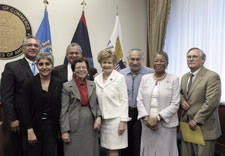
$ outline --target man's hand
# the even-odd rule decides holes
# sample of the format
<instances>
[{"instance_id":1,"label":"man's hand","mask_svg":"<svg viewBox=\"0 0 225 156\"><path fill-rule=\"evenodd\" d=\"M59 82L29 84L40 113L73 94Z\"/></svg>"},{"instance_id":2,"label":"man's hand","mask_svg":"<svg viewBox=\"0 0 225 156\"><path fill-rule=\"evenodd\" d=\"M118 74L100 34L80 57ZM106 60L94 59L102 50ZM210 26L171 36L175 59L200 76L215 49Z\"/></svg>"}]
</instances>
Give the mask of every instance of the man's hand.
<instances>
[{"instance_id":1,"label":"man's hand","mask_svg":"<svg viewBox=\"0 0 225 156\"><path fill-rule=\"evenodd\" d=\"M187 110L191 107L190 106L187 102L188 101L183 101L181 105L184 110Z\"/></svg>"},{"instance_id":2,"label":"man's hand","mask_svg":"<svg viewBox=\"0 0 225 156\"><path fill-rule=\"evenodd\" d=\"M19 127L20 123L19 120L14 120L16 121L12 121L11 124L11 130L16 133L19 133Z\"/></svg>"},{"instance_id":3,"label":"man's hand","mask_svg":"<svg viewBox=\"0 0 225 156\"><path fill-rule=\"evenodd\" d=\"M31 128L27 130L28 140L29 143L31 144L35 144L37 142L37 138L33 130L33 128Z\"/></svg>"},{"instance_id":4,"label":"man's hand","mask_svg":"<svg viewBox=\"0 0 225 156\"><path fill-rule=\"evenodd\" d=\"M195 120L191 120L190 122L189 120L189 126L193 131L196 130L197 122Z\"/></svg>"}]
</instances>

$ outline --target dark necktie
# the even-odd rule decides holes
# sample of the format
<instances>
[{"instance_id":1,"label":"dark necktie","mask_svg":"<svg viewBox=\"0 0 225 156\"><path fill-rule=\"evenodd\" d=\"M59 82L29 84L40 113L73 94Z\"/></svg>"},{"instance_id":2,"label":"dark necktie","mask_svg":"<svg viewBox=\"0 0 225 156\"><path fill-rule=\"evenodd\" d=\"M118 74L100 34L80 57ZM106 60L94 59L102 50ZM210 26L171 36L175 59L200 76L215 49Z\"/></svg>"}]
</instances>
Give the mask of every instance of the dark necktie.
<instances>
[{"instance_id":1,"label":"dark necktie","mask_svg":"<svg viewBox=\"0 0 225 156\"><path fill-rule=\"evenodd\" d=\"M188 85L188 95L192 84L192 82L194 75L192 72L190 75L190 77Z\"/></svg>"}]
</instances>

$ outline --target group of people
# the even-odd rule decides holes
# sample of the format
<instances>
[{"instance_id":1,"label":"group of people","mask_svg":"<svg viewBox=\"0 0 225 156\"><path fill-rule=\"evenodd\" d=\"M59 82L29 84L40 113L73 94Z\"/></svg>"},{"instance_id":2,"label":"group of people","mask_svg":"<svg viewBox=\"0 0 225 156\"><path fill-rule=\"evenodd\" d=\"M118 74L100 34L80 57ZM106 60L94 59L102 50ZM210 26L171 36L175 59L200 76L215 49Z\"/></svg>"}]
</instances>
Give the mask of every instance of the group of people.
<instances>
[{"instance_id":1,"label":"group of people","mask_svg":"<svg viewBox=\"0 0 225 156\"><path fill-rule=\"evenodd\" d=\"M180 86L178 77L166 72L169 61L168 55L162 51L155 53L153 69L143 66L143 52L139 49L131 49L128 56L128 67L119 72L114 70L117 62L117 58L114 52L108 49L104 49L98 53L97 59L103 71L98 74L96 69L89 66L87 59L82 56L82 49L78 43L72 43L67 47L66 56L69 63L58 66L54 68L54 59L51 53L40 52L40 41L35 37L31 36L27 36L24 40L22 48L25 58L13 62L7 63L2 74L1 83L1 95L6 123L11 130L12 146L13 150L15 156L99 156L100 147L106 149L109 156L178 156L177 141L177 128L179 121L177 113L180 107L182 110L180 120L188 123L193 132L198 124L201 127L206 145L204 146L186 142L182 140L182 146L181 150L182 156L213 156L215 149L215 141L221 134L218 113L218 109L221 93L221 84L219 75L205 68L204 63L206 59L205 53L200 48L192 48L187 53L187 64L191 71L182 77Z\"/></svg>"}]
</instances>

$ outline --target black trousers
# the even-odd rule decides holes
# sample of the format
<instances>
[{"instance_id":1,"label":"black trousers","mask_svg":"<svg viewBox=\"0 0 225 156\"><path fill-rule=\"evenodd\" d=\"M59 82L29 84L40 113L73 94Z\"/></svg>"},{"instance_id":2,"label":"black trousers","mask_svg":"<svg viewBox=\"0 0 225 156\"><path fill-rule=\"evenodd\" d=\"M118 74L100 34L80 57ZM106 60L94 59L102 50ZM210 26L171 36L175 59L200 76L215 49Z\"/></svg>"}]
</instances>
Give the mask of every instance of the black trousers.
<instances>
[{"instance_id":1,"label":"black trousers","mask_svg":"<svg viewBox=\"0 0 225 156\"><path fill-rule=\"evenodd\" d=\"M128 148L122 149L121 152L121 156L140 156L140 149L141 135L142 127L141 129L141 124L140 120L137 120L138 112L136 108L130 108L129 106L129 117L133 118L132 119L132 120L128 122Z\"/></svg>"},{"instance_id":2,"label":"black trousers","mask_svg":"<svg viewBox=\"0 0 225 156\"><path fill-rule=\"evenodd\" d=\"M64 156L64 144L62 139L60 135L60 138L57 139L57 155L55 156Z\"/></svg>"},{"instance_id":3,"label":"black trousers","mask_svg":"<svg viewBox=\"0 0 225 156\"><path fill-rule=\"evenodd\" d=\"M48 124L42 124L44 125L40 125L42 132L42 134L41 135L37 137L37 142L34 144L30 144L28 141L28 140L27 136L24 136L23 141L24 149L24 155L27 156L54 156L56 155L57 145L57 133L52 130L52 126L51 124L47 125Z\"/></svg>"},{"instance_id":4,"label":"black trousers","mask_svg":"<svg viewBox=\"0 0 225 156\"><path fill-rule=\"evenodd\" d=\"M0 136L1 139L0 140L1 143L0 144L2 144L2 151L0 152L0 156L23 156L22 143L22 135L21 131L16 133L12 131L11 130L10 123L8 121L4 121L3 125L1 126L0 127L1 128L0 133L1 133ZM2 154L4 155L1 155Z\"/></svg>"},{"instance_id":5,"label":"black trousers","mask_svg":"<svg viewBox=\"0 0 225 156\"><path fill-rule=\"evenodd\" d=\"M22 136L21 131L18 135L18 133L11 132L11 137L12 149L13 147L12 151L13 149L12 153L13 151L13 156L23 156L22 143Z\"/></svg>"}]
</instances>

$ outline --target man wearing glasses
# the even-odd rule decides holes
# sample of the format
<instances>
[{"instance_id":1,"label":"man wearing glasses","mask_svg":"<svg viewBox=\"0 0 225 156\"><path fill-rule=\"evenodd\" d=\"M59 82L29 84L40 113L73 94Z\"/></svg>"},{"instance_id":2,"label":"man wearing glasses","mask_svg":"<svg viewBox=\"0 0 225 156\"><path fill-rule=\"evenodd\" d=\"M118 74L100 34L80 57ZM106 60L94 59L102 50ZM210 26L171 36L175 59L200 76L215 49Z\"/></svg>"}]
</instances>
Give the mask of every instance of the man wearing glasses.
<instances>
[{"instance_id":1,"label":"man wearing glasses","mask_svg":"<svg viewBox=\"0 0 225 156\"><path fill-rule=\"evenodd\" d=\"M205 146L200 145L186 142L182 139L182 156L194 156L192 155L201 156L213 156L215 151L215 146L216 140L221 134L220 124L218 114L218 107L220 102L221 92L221 82L220 78L218 74L204 67L204 63L206 59L206 55L201 49L197 48L191 48L187 53L187 64L191 72L186 73L182 78L181 83L181 106L183 110L181 117L181 121L188 123L192 131L195 131L197 124L201 128L205 142Z\"/></svg>"},{"instance_id":2,"label":"man wearing glasses","mask_svg":"<svg viewBox=\"0 0 225 156\"><path fill-rule=\"evenodd\" d=\"M11 131L11 139L12 147L11 152L13 152L13 156L23 156L22 149L22 136L21 134L22 130L20 130L21 124L21 108L22 102L21 104L22 99L21 98L22 88L25 81L26 80L32 77L38 73L38 71L36 67L35 60L36 57L40 51L40 42L36 37L32 36L28 36L24 39L22 47L23 53L25 57L16 61L11 62L6 64L4 70L2 74L1 83L1 97L4 114L4 118L5 118L4 124L6 124L10 127Z\"/></svg>"}]
</instances>

